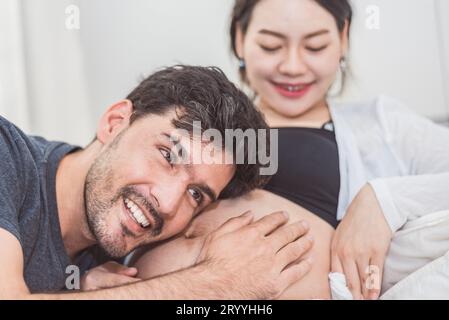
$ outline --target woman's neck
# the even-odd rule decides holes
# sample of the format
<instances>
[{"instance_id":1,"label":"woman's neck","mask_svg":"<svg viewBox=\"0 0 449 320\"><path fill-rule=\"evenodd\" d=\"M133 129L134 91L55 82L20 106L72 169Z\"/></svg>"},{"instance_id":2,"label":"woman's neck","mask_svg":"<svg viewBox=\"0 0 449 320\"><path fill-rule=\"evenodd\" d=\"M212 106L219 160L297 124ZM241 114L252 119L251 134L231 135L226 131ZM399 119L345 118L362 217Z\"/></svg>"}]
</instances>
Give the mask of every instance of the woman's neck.
<instances>
[{"instance_id":1,"label":"woman's neck","mask_svg":"<svg viewBox=\"0 0 449 320\"><path fill-rule=\"evenodd\" d=\"M263 100L259 99L256 103L259 109L264 115L267 122L269 126L274 128L281 127L301 127L320 128L327 122L331 120L331 117L328 105L326 100L324 99L320 101L312 107L305 112L295 117L287 117L283 115L276 112L276 110L264 102Z\"/></svg>"}]
</instances>

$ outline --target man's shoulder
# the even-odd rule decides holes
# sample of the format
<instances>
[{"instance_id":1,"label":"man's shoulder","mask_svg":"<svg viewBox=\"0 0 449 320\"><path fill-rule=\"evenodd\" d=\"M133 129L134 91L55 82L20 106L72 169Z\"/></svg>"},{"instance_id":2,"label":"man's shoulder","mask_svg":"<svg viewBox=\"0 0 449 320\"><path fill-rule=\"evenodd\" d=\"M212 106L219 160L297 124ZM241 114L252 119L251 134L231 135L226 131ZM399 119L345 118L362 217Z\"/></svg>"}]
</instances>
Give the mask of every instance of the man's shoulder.
<instances>
[{"instance_id":1,"label":"man's shoulder","mask_svg":"<svg viewBox=\"0 0 449 320\"><path fill-rule=\"evenodd\" d=\"M4 125L8 125L12 123L11 122L7 120L7 119L0 115L0 126L3 127Z\"/></svg>"},{"instance_id":2,"label":"man's shoulder","mask_svg":"<svg viewBox=\"0 0 449 320\"><path fill-rule=\"evenodd\" d=\"M0 115L0 141L2 152L5 152L4 148L8 146L10 147L15 144L16 144L21 140L27 140L28 136L19 128L14 124L5 118Z\"/></svg>"},{"instance_id":3,"label":"man's shoulder","mask_svg":"<svg viewBox=\"0 0 449 320\"><path fill-rule=\"evenodd\" d=\"M13 123L1 116L0 117L0 149L1 153L20 162L32 161L33 162L40 162L45 161L54 150L63 146L67 149L75 148L63 142L50 141L40 136L28 135Z\"/></svg>"}]
</instances>

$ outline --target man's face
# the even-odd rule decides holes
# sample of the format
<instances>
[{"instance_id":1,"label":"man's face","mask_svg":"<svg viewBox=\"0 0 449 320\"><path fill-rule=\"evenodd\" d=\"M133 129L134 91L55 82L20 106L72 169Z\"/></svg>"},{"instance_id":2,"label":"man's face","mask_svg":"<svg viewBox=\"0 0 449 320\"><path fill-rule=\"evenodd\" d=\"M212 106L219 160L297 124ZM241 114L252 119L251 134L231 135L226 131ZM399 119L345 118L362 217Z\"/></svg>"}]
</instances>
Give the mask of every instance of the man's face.
<instances>
[{"instance_id":1,"label":"man's face","mask_svg":"<svg viewBox=\"0 0 449 320\"><path fill-rule=\"evenodd\" d=\"M170 151L174 149L170 137L176 134L172 124L173 112L164 116L151 115L138 120L117 135L111 143L106 144L87 174L85 189L85 205L88 224L91 232L101 246L113 257L120 257L125 255L137 246L169 238L183 230L193 217L214 200L230 181L235 171L235 166L228 164L171 164L173 155ZM191 140L187 137L177 135L180 145L188 151L190 159L204 148L190 148Z\"/></svg>"}]
</instances>

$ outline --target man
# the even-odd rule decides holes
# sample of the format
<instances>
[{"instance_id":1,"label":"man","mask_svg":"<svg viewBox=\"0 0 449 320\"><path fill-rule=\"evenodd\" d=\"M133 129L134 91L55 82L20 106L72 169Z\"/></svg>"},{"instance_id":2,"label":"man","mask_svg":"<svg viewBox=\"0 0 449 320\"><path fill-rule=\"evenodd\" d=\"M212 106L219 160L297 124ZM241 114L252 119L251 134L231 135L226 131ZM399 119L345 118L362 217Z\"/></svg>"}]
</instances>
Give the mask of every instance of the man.
<instances>
[{"instance_id":1,"label":"man","mask_svg":"<svg viewBox=\"0 0 449 320\"><path fill-rule=\"evenodd\" d=\"M145 80L124 100L114 104L103 115L99 123L95 140L85 149L26 135L0 116L0 267L0 298L99 299L109 298L188 299L215 298L223 299L274 298L311 269L308 262L295 263L312 245L303 236L307 231L301 223L285 226L287 215L279 212L253 223L250 212L228 221L208 238L195 267L145 281L136 281L134 270L110 263L88 272L95 275L96 284L87 287L101 289L82 292L61 291L65 288L66 269L87 248L97 244L111 257L122 257L138 246L167 239L183 230L192 218L217 199L239 196L264 183L259 174L260 165L225 163L219 161L209 164L174 160L182 154L183 159L193 159L211 144L200 137L179 135L177 129L195 132L193 125L199 121L202 130L215 129L224 134L226 129L267 129L266 125L247 97L228 81L221 71L213 68L178 66L157 72ZM218 147L214 140L212 156L219 160L221 150L228 155L233 149ZM188 147L192 139L200 139L200 150ZM176 155L175 147L183 151ZM247 155L248 149L239 150Z\"/></svg>"}]
</instances>

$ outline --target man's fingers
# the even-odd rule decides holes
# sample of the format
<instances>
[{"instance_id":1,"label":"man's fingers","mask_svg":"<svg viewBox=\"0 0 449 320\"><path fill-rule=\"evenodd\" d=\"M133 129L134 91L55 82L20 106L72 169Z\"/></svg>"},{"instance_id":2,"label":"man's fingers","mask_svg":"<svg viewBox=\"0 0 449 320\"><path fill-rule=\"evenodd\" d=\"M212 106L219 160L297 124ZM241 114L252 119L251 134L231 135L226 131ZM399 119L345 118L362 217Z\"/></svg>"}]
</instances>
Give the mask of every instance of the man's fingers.
<instances>
[{"instance_id":1,"label":"man's fingers","mask_svg":"<svg viewBox=\"0 0 449 320\"><path fill-rule=\"evenodd\" d=\"M130 277L122 275L114 274L109 274L107 277L106 283L108 283L108 287L115 287L136 282L141 281L141 279L134 277Z\"/></svg>"},{"instance_id":2,"label":"man's fingers","mask_svg":"<svg viewBox=\"0 0 449 320\"><path fill-rule=\"evenodd\" d=\"M142 280L134 276L128 276L116 273L103 270L93 270L88 272L83 278L81 287L83 291L87 291L108 288L119 286L126 284L133 283Z\"/></svg>"},{"instance_id":3,"label":"man's fingers","mask_svg":"<svg viewBox=\"0 0 449 320\"><path fill-rule=\"evenodd\" d=\"M218 236L233 232L251 223L254 217L252 212L251 211L247 211L241 215L237 217L232 218L228 220L224 223L214 232L216 236Z\"/></svg>"},{"instance_id":4,"label":"man's fingers","mask_svg":"<svg viewBox=\"0 0 449 320\"><path fill-rule=\"evenodd\" d=\"M309 224L305 221L300 221L280 228L274 231L269 237L272 242L276 248L280 249L296 240L301 237L305 235L309 230Z\"/></svg>"},{"instance_id":5,"label":"man's fingers","mask_svg":"<svg viewBox=\"0 0 449 320\"><path fill-rule=\"evenodd\" d=\"M283 269L301 258L312 248L313 244L313 238L311 235L307 235L298 239L295 241L288 244L281 249L278 253L279 261L281 264L280 268Z\"/></svg>"},{"instance_id":6,"label":"man's fingers","mask_svg":"<svg viewBox=\"0 0 449 320\"><path fill-rule=\"evenodd\" d=\"M354 299L356 300L360 300L362 296L361 295L361 285L357 266L354 260L343 260L342 264L348 287L350 290Z\"/></svg>"},{"instance_id":7,"label":"man's fingers","mask_svg":"<svg viewBox=\"0 0 449 320\"><path fill-rule=\"evenodd\" d=\"M284 290L286 289L293 284L300 280L311 270L313 262L313 260L310 256L309 258L303 260L296 264L294 264L285 269L281 272L281 276L280 280L284 285Z\"/></svg>"},{"instance_id":8,"label":"man's fingers","mask_svg":"<svg viewBox=\"0 0 449 320\"><path fill-rule=\"evenodd\" d=\"M254 223L253 224L263 235L267 235L286 223L287 222L289 218L287 213L283 211L278 211L280 212L275 212L265 216Z\"/></svg>"},{"instance_id":9,"label":"man's fingers","mask_svg":"<svg viewBox=\"0 0 449 320\"><path fill-rule=\"evenodd\" d=\"M137 276L138 272L137 268L133 267L125 267L125 268L117 273L125 276L133 277Z\"/></svg>"},{"instance_id":10,"label":"man's fingers","mask_svg":"<svg viewBox=\"0 0 449 320\"><path fill-rule=\"evenodd\" d=\"M132 277L137 275L138 271L136 268L132 267L128 267L124 265L118 263L114 261L111 261L106 263L102 266L107 272L114 273L126 276L130 276Z\"/></svg>"}]
</instances>

